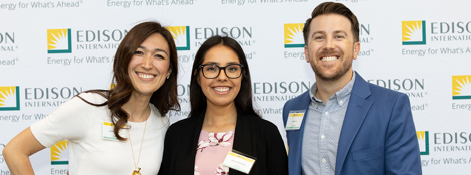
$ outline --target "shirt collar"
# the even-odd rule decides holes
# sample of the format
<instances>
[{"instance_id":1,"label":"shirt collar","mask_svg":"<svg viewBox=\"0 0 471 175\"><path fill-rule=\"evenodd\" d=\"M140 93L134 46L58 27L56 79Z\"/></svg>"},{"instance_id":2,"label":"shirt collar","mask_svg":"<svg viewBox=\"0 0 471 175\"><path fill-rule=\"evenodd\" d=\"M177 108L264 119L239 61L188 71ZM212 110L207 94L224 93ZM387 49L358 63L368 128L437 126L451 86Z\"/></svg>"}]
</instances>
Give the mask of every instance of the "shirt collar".
<instances>
[{"instance_id":1,"label":"shirt collar","mask_svg":"<svg viewBox=\"0 0 471 175\"><path fill-rule=\"evenodd\" d=\"M339 106L343 106L345 103L349 98L352 91L356 75L356 73L357 72L353 71L352 79L349 82L349 83L340 90L336 92L333 96L329 98L329 100L334 99L336 99ZM317 92L317 82L315 82L312 86L310 92L309 92L311 100L314 103L323 103L323 101L315 97L315 93Z\"/></svg>"}]
</instances>

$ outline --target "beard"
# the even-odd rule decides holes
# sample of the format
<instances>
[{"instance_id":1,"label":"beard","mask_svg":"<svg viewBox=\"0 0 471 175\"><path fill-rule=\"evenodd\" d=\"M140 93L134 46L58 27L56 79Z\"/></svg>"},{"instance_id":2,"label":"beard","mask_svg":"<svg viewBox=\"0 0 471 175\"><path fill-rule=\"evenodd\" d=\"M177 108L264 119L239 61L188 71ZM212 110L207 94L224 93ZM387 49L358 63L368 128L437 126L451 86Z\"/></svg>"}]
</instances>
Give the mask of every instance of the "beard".
<instances>
[{"instance_id":1,"label":"beard","mask_svg":"<svg viewBox=\"0 0 471 175\"><path fill-rule=\"evenodd\" d=\"M343 76L351 69L352 65L353 58L352 57L351 61L341 60L343 61L340 66L334 71L336 72L330 73L328 74L327 72L323 70L323 68L316 64L313 64L311 61L311 66L315 74L318 77L322 80L325 81L335 81L339 79ZM321 55L323 55L334 54L328 51L326 52L321 53Z\"/></svg>"},{"instance_id":2,"label":"beard","mask_svg":"<svg viewBox=\"0 0 471 175\"><path fill-rule=\"evenodd\" d=\"M312 66L313 69L315 73L321 80L326 81L335 81L339 79L347 73L350 69L352 65L352 62L347 62L349 61L345 62L341 65L341 66L334 74L330 75L326 75L326 73L322 71L315 65Z\"/></svg>"}]
</instances>

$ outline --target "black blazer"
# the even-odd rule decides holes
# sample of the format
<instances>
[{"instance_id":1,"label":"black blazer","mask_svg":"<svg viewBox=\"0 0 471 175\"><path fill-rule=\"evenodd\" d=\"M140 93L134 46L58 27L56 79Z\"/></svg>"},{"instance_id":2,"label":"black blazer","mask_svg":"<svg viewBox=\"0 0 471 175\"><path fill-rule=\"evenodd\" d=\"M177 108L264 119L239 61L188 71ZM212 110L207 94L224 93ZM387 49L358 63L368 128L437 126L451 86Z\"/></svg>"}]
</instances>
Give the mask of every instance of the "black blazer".
<instances>
[{"instance_id":1,"label":"black blazer","mask_svg":"<svg viewBox=\"0 0 471 175\"><path fill-rule=\"evenodd\" d=\"M254 175L288 175L288 168L287 153L281 136L276 126L270 122L255 116L250 115L244 116L240 110L238 110L237 120L234 137L233 145L233 149L257 158L249 174ZM202 114L179 121L171 125L168 130L165 138L163 159L158 175L194 175L195 158L197 150L197 145L203 122L205 111ZM246 174L230 168L229 175L242 175Z\"/></svg>"}]
</instances>

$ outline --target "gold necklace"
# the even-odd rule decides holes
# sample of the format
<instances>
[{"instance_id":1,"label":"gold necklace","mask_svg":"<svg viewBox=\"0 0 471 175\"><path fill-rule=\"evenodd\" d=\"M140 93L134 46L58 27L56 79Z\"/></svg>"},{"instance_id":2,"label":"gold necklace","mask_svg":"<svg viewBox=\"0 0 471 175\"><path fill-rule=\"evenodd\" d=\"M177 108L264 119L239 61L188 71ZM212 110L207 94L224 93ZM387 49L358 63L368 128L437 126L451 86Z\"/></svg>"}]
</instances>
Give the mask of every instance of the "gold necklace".
<instances>
[{"instance_id":1,"label":"gold necklace","mask_svg":"<svg viewBox=\"0 0 471 175\"><path fill-rule=\"evenodd\" d=\"M133 157L133 161L135 168L135 170L134 170L132 175L141 175L140 171L141 169L142 168L138 167L141 152L144 139L145 133L147 122L148 121L150 117L149 115L149 118L146 120L145 125L145 126L142 139L141 142L140 151L139 149L139 154L138 158L137 163L136 163L134 154L132 144L130 133L129 129L128 132L128 137L130 141L130 144ZM150 115L150 112L149 114Z\"/></svg>"}]
</instances>

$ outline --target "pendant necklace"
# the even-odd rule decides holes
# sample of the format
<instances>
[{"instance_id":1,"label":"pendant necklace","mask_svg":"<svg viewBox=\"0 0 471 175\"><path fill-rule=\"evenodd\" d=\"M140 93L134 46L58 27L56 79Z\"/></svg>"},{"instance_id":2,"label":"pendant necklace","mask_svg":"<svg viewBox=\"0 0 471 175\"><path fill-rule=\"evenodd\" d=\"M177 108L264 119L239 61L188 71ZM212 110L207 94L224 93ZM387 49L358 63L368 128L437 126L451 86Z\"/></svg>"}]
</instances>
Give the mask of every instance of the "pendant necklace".
<instances>
[{"instance_id":1,"label":"pendant necklace","mask_svg":"<svg viewBox=\"0 0 471 175\"><path fill-rule=\"evenodd\" d=\"M133 157L133 161L135 168L135 170L134 170L132 175L141 175L140 171L141 169L142 168L138 167L140 157L143 143L144 139L145 133L147 122L147 120L149 120L148 118L145 123L145 125L142 139L140 148L138 157L137 162L138 163L136 163L134 154L132 144L130 133L130 130L127 131L129 132L127 132L131 147L131 149Z\"/></svg>"}]
</instances>

